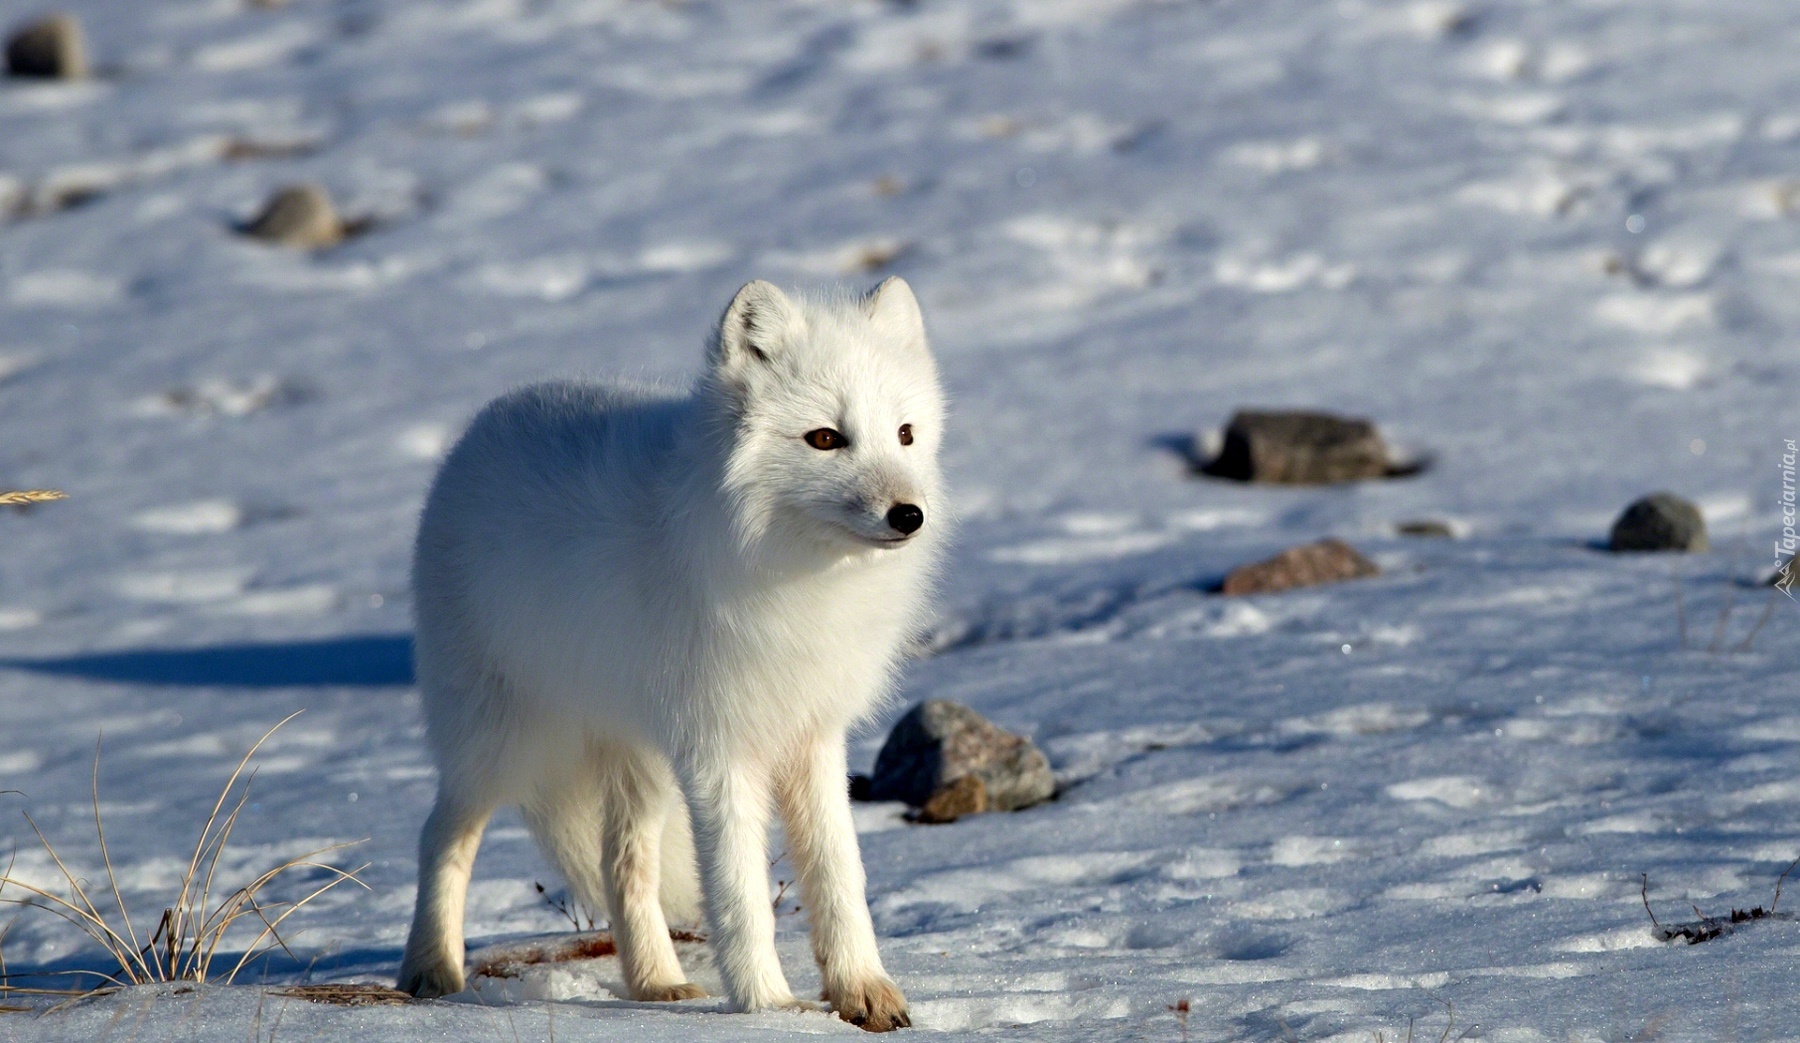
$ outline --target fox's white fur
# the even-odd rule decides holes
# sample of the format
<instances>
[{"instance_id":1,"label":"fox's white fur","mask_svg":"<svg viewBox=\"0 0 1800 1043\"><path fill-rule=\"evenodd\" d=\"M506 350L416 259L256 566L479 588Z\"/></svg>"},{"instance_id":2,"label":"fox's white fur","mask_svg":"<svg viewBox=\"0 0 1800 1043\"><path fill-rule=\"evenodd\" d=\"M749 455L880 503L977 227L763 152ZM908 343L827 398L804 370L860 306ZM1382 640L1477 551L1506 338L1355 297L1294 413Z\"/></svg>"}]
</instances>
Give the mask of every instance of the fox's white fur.
<instances>
[{"instance_id":1,"label":"fox's white fur","mask_svg":"<svg viewBox=\"0 0 1800 1043\"><path fill-rule=\"evenodd\" d=\"M766 858L771 810L779 810L809 916L826 999L843 1018L877 1030L908 1024L904 998L881 966L846 789L846 730L880 704L904 644L920 623L947 516L936 459L944 422L941 389L915 297L903 280L889 279L866 297L801 301L762 281L743 287L722 316L701 379L685 394L617 385L550 383L522 389L490 403L447 457L424 507L414 561L418 678L440 778L437 800L421 835L418 901L398 984L418 996L453 993L464 987L463 902L480 834L496 806L518 803L537 840L585 904L607 909L632 997L676 1000L703 994L683 978L664 917L693 915L695 862L717 966L736 1010L797 1006L776 957ZM923 511L923 524L908 535L890 512L910 503ZM816 449L809 436L824 428L842 434L842 448Z\"/></svg>"}]
</instances>

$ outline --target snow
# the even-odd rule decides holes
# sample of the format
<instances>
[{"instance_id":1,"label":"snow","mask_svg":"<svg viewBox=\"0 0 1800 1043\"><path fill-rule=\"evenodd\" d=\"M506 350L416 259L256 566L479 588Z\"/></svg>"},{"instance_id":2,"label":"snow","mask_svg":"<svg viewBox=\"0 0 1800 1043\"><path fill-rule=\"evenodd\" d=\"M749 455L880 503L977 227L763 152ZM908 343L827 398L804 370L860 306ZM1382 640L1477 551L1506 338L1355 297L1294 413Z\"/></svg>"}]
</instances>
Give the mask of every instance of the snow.
<instances>
[{"instance_id":1,"label":"snow","mask_svg":"<svg viewBox=\"0 0 1800 1043\"><path fill-rule=\"evenodd\" d=\"M1777 918L1693 947L1656 940L1639 889L1665 923L1767 903L1800 844L1794 604L1752 586L1776 562L1784 439L1800 438L1796 210L1800 181L1800 10L1775 0L1530 3L772 0L295 0L279 5L73 0L104 77L86 84L0 84L0 348L0 487L67 489L71 499L0 517L0 786L91 880L99 865L88 786L96 737L109 851L131 903L156 910L233 763L271 723L305 710L267 744L227 867L245 874L322 843L359 839L367 891L340 887L294 918L293 951L256 972L271 982L392 980L412 901L415 839L433 788L407 665L406 556L420 496L449 438L485 400L514 383L572 372L683 380L729 293L752 276L805 285L905 275L921 296L955 406L947 459L963 517L930 652L910 665L891 714L855 740L852 764L867 769L892 717L922 697L957 698L1042 744L1065 786L1061 800L1030 811L914 827L890 804L857 807L877 931L922 1035L1180 1040L1174 1005L1189 1000L1188 1039L1399 1039L1408 1031L1501 1041L1794 1038L1800 926ZM620 1000L616 965L604 959L487 984L460 1003L338 1009L250 988L138 989L54 1013L0 1014L5 1039L777 1039L856 1032L823 1014L721 1015L717 999L656 1008ZM1416 478L1326 489L1252 488L1188 475L1176 446L1209 439L1235 408L1309 405L1369 416L1430 467ZM532 885L558 886L510 813L486 837L468 907L475 945L506 944L567 929ZM1382 578L1242 600L1203 593L1231 566L1333 534L1379 561ZM233 232L276 187L318 180L367 232L316 256L265 247ZM1599 552L1610 520L1635 497L1667 487L1706 508L1715 551L1680 559ZM4 942L12 971L92 966L95 957L65 925L28 911ZM816 990L800 914L779 919L779 946L797 991ZM10 810L0 837L32 880L55 872ZM1400 538L1396 522L1445 519L1456 540ZM1732 651L1771 608L1751 650ZM8 26L38 9L9 0Z\"/></svg>"}]
</instances>

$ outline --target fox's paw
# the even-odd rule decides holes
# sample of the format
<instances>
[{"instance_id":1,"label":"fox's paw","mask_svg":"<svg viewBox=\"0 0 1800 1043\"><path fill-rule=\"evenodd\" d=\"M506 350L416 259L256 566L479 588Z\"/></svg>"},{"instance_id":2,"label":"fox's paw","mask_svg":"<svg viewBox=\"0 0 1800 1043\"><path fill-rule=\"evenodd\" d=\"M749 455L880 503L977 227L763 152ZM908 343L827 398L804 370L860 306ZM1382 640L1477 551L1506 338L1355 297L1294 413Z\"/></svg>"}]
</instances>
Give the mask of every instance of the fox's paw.
<instances>
[{"instance_id":1,"label":"fox's paw","mask_svg":"<svg viewBox=\"0 0 1800 1043\"><path fill-rule=\"evenodd\" d=\"M648 985L633 990L632 999L645 1002L672 1002L707 997L707 992L700 986L689 981L665 985Z\"/></svg>"},{"instance_id":2,"label":"fox's paw","mask_svg":"<svg viewBox=\"0 0 1800 1043\"><path fill-rule=\"evenodd\" d=\"M403 963L397 984L398 989L421 999L436 998L461 992L466 985L461 965L443 958L414 960L410 958Z\"/></svg>"},{"instance_id":3,"label":"fox's paw","mask_svg":"<svg viewBox=\"0 0 1800 1043\"><path fill-rule=\"evenodd\" d=\"M826 998L841 1019L869 1032L885 1032L912 1026L905 997L894 982L884 977L876 977L854 982L834 990L828 988Z\"/></svg>"}]
</instances>

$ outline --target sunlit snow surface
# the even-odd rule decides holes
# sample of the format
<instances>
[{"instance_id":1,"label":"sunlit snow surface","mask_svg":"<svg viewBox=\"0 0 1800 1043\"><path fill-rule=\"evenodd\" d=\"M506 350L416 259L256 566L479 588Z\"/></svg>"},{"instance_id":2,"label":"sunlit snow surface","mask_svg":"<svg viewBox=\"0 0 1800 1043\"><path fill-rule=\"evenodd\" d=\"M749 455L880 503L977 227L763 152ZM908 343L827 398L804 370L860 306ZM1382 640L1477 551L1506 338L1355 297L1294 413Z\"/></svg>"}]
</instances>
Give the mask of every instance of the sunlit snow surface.
<instances>
[{"instance_id":1,"label":"sunlit snow surface","mask_svg":"<svg viewBox=\"0 0 1800 1043\"><path fill-rule=\"evenodd\" d=\"M1042 744L1066 786L1056 804L937 827L905 826L892 805L859 807L874 919L921 1036L1178 1040L1181 999L1193 1041L1438 1038L1508 1041L1793 1038L1800 924L1774 920L1692 948L1656 942L1640 900L1641 874L1664 921L1770 902L1777 873L1800 852L1800 607L1752 586L1774 563L1783 439L1800 438L1800 8L1780 0L1531 3L1067 0L768 2L613 0L297 0L266 8L224 0L77 0L102 78L82 85L0 84L0 238L0 487L64 487L70 500L0 517L0 790L0 836L29 879L51 879L22 808L91 882L100 873L88 785L95 739L105 731L100 805L126 897L158 910L226 773L266 726L306 710L270 742L225 867L236 877L324 843L361 838L369 891L338 889L304 914L270 980L389 980L411 911L415 839L433 789L407 663L406 554L421 493L447 441L483 401L514 383L572 372L686 380L729 293L752 276L805 286L906 276L922 298L955 405L947 459L963 514L931 656L909 667L899 701L955 697ZM618 1001L616 967L603 962L480 993L481 1004L340 1010L243 990L131 993L48 1015L0 1014L3 1039L776 1039L856 1031L823 1015L720 1015L717 1000L654 1008ZM1316 405L1369 416L1431 469L1408 480L1312 491L1187 478L1175 447L1246 405ZM532 883L559 887L510 812L489 831L469 903L475 945L561 930ZM1357 544L1386 575L1334 588L1231 601L1202 593L1232 565L1330 534ZM315 256L259 246L234 232L275 188L319 180L369 232ZM1594 549L1628 500L1666 487L1705 507L1716 550L1677 561ZM4 942L13 972L92 965L72 931L28 911ZM780 919L780 949L797 991L816 991L801 915ZM1402 540L1397 521L1447 519L1464 539ZM852 763L869 766L888 718L856 740ZM1773 605L1752 650L1730 653ZM8 26L39 7L5 0Z\"/></svg>"}]
</instances>

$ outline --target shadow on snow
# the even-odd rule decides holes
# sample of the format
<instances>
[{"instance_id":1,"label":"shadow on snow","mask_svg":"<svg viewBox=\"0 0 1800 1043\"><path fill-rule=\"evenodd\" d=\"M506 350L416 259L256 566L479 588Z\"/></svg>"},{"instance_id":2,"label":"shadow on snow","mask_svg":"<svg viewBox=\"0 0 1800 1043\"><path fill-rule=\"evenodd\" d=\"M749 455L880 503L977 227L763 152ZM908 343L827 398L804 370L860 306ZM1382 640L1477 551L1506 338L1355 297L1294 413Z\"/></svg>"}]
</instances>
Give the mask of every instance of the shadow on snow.
<instances>
[{"instance_id":1,"label":"shadow on snow","mask_svg":"<svg viewBox=\"0 0 1800 1043\"><path fill-rule=\"evenodd\" d=\"M46 674L149 685L244 687L258 688L360 686L410 686L413 682L411 637L405 634L382 634L281 642L243 643L181 649L143 649L96 653L49 659L0 659L0 666Z\"/></svg>"}]
</instances>

